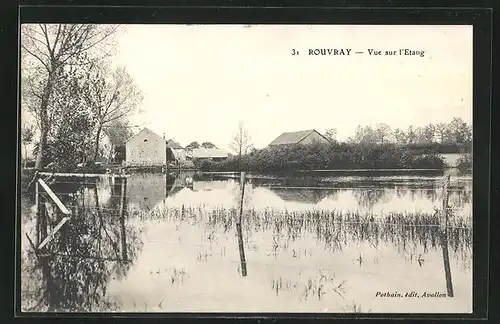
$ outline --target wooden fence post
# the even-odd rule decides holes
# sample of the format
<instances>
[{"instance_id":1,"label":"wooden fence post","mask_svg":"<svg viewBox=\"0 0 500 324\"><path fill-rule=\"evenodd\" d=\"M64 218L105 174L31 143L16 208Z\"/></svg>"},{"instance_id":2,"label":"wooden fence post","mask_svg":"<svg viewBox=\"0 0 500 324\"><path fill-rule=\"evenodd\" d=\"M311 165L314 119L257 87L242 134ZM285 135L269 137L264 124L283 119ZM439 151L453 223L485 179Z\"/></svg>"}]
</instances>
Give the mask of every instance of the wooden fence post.
<instances>
[{"instance_id":1,"label":"wooden fence post","mask_svg":"<svg viewBox=\"0 0 500 324\"><path fill-rule=\"evenodd\" d=\"M443 203L441 217L440 235L443 255L443 259L447 292L448 297L452 297L454 296L450 265L449 257L448 244L448 230L449 208L448 202L449 200L449 194L448 192L450 184L450 176L448 175L443 186Z\"/></svg>"},{"instance_id":2,"label":"wooden fence post","mask_svg":"<svg viewBox=\"0 0 500 324\"><path fill-rule=\"evenodd\" d=\"M236 227L238 240L240 259L241 262L242 276L247 276L246 260L245 256L243 239L242 230L241 224L242 224L243 209L244 201L245 177L245 172L241 172L241 177L240 181L241 187L241 199L240 203L239 214L237 218L236 219Z\"/></svg>"},{"instance_id":3,"label":"wooden fence post","mask_svg":"<svg viewBox=\"0 0 500 324\"><path fill-rule=\"evenodd\" d=\"M61 227L69 220L69 216L71 213L47 184L42 179L38 179L37 183L44 189L46 193L51 199L53 203L53 207L54 213L58 213L59 209L65 215L55 227L50 229L52 230L48 234L48 212L46 206L39 201L38 202L40 214L40 225L41 227L39 240L41 241L37 247L38 251L42 249L52 240L54 236Z\"/></svg>"},{"instance_id":4,"label":"wooden fence post","mask_svg":"<svg viewBox=\"0 0 500 324\"><path fill-rule=\"evenodd\" d=\"M38 181L36 181L35 184L35 195L36 215L36 231L35 246L38 246L40 243L40 214L41 210L40 206L39 187Z\"/></svg>"},{"instance_id":5,"label":"wooden fence post","mask_svg":"<svg viewBox=\"0 0 500 324\"><path fill-rule=\"evenodd\" d=\"M47 226L48 228L48 223L47 216L48 218L46 207L44 203L40 203L40 236L39 238L42 243L46 239L48 235L48 231ZM40 245L41 246L41 242L39 246L38 244L37 247L38 249Z\"/></svg>"},{"instance_id":6,"label":"wooden fence post","mask_svg":"<svg viewBox=\"0 0 500 324\"><path fill-rule=\"evenodd\" d=\"M165 197L168 197L169 188L168 183L168 156L169 148L167 147L165 158L165 191L166 189Z\"/></svg>"},{"instance_id":7,"label":"wooden fence post","mask_svg":"<svg viewBox=\"0 0 500 324\"><path fill-rule=\"evenodd\" d=\"M120 214L121 236L121 249L122 259L126 262L128 258L127 256L125 227L126 199L126 178L122 178L121 199Z\"/></svg>"},{"instance_id":8,"label":"wooden fence post","mask_svg":"<svg viewBox=\"0 0 500 324\"><path fill-rule=\"evenodd\" d=\"M168 175L168 154L166 154L165 157L165 174ZM167 149L168 151L168 148Z\"/></svg>"}]
</instances>

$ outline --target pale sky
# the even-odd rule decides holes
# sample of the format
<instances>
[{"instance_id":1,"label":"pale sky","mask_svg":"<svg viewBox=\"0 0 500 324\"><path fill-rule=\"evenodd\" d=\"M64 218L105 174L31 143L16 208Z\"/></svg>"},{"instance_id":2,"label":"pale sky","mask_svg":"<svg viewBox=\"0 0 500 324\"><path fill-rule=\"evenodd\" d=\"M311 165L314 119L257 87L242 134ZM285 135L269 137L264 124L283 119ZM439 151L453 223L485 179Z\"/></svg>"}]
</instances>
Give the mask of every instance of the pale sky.
<instances>
[{"instance_id":1,"label":"pale sky","mask_svg":"<svg viewBox=\"0 0 500 324\"><path fill-rule=\"evenodd\" d=\"M193 141L210 141L225 150L242 120L257 148L265 147L282 132L315 129L321 132L330 128L337 128L339 141L352 136L357 125L373 125L382 121L393 128L406 128L410 125L423 126L429 123L449 122L453 117L459 117L472 124L472 26L391 26L253 25L249 28L239 25L127 25L118 37L118 52L114 63L125 65L143 92L142 116L132 121L174 139L184 146ZM369 56L367 52L370 48L384 50L412 49L425 51L424 56ZM308 56L308 49L352 49L350 56ZM291 56L292 48L300 51L298 56ZM353 54L362 50L365 54Z\"/></svg>"}]
</instances>

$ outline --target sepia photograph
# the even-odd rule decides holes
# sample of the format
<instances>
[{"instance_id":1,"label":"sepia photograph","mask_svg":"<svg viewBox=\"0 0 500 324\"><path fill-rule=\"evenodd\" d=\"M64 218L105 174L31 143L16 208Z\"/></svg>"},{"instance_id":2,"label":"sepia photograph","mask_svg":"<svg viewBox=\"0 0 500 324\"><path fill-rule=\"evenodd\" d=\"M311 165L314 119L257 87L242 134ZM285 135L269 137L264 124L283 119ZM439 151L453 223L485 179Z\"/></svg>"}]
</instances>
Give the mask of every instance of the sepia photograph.
<instances>
[{"instance_id":1,"label":"sepia photograph","mask_svg":"<svg viewBox=\"0 0 500 324\"><path fill-rule=\"evenodd\" d=\"M473 210L472 205L473 27L469 25L175 24L57 24L29 23L20 25L20 185L20 295L22 312L213 313L449 313L470 314L473 310Z\"/></svg>"}]
</instances>

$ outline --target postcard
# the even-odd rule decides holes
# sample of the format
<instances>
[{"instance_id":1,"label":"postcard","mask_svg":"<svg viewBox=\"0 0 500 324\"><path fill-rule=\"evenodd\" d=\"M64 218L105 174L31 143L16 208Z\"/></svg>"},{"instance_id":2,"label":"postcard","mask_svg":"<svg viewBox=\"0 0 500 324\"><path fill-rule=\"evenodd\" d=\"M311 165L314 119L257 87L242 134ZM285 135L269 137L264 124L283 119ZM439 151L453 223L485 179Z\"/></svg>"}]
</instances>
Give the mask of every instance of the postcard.
<instances>
[{"instance_id":1,"label":"postcard","mask_svg":"<svg viewBox=\"0 0 500 324\"><path fill-rule=\"evenodd\" d=\"M142 24L22 24L20 34L21 60L21 308L23 312L267 313L472 313L472 173L473 27L468 25Z\"/></svg>"}]
</instances>

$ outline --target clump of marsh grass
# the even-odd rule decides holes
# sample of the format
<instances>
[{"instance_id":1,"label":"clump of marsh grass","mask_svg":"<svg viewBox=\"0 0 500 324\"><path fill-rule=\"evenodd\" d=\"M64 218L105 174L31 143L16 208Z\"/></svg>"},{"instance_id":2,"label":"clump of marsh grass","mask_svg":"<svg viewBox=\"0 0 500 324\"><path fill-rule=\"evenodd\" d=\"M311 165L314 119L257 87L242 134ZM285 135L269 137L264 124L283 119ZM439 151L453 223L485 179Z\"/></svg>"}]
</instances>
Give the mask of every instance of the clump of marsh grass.
<instances>
[{"instance_id":1,"label":"clump of marsh grass","mask_svg":"<svg viewBox=\"0 0 500 324\"><path fill-rule=\"evenodd\" d=\"M170 281L172 285L175 283L183 283L185 278L189 277L188 276L188 275L184 268L183 268L179 270L178 269L174 267L170 276Z\"/></svg>"},{"instance_id":2,"label":"clump of marsh grass","mask_svg":"<svg viewBox=\"0 0 500 324\"><path fill-rule=\"evenodd\" d=\"M305 281L294 280L286 279L280 276L279 278L271 280L271 289L278 295L282 292L290 292L297 291L299 300L304 301L308 300L308 298L316 298L320 300L328 293L335 293L344 299L346 280L340 282L332 275L319 269L317 272L309 276L302 277Z\"/></svg>"},{"instance_id":3,"label":"clump of marsh grass","mask_svg":"<svg viewBox=\"0 0 500 324\"><path fill-rule=\"evenodd\" d=\"M276 254L280 250L286 250L289 243L301 238L306 234L313 235L319 242L323 242L326 248L332 251L341 249L349 243L368 243L376 248L381 244L392 244L398 247L401 253L407 254L410 249L424 246L424 253L431 249L438 249L440 244L439 216L435 213L411 212L388 213L381 215L376 215L357 211L323 210L289 211L285 209L279 209L267 208L258 210L250 208L244 211L242 227L247 241L254 233L271 231L274 237L271 247ZM200 205L196 206L171 207L167 206L151 211L149 217L178 222L188 222L194 225L202 227L209 233L207 237L210 242L216 242L217 236L234 230L237 208L211 207ZM449 219L447 235L450 252L462 258L470 259L472 244L472 228L471 217L452 215Z\"/></svg>"},{"instance_id":4,"label":"clump of marsh grass","mask_svg":"<svg viewBox=\"0 0 500 324\"><path fill-rule=\"evenodd\" d=\"M175 283L183 283L185 279L189 277L189 276L185 269L183 268L179 269L175 267L171 268L162 268L154 269L150 270L150 275L161 276L167 276L172 285Z\"/></svg>"},{"instance_id":5,"label":"clump of marsh grass","mask_svg":"<svg viewBox=\"0 0 500 324\"><path fill-rule=\"evenodd\" d=\"M340 282L337 281L334 275L331 275L319 269L315 277L308 277L307 284L300 298L306 301L309 296L313 296L318 298L320 301L327 292L334 292L344 300L345 289L345 285L346 281L344 280Z\"/></svg>"},{"instance_id":6,"label":"clump of marsh grass","mask_svg":"<svg viewBox=\"0 0 500 324\"><path fill-rule=\"evenodd\" d=\"M197 253L197 257L196 258L198 261L202 261L207 262L209 257L210 257L212 256L212 252L207 250L206 251L200 252Z\"/></svg>"},{"instance_id":7,"label":"clump of marsh grass","mask_svg":"<svg viewBox=\"0 0 500 324\"><path fill-rule=\"evenodd\" d=\"M349 313L370 313L371 311L371 309L370 309L367 311L363 312L361 305L357 304L353 300L352 304L343 308L344 312Z\"/></svg>"},{"instance_id":8,"label":"clump of marsh grass","mask_svg":"<svg viewBox=\"0 0 500 324\"><path fill-rule=\"evenodd\" d=\"M299 285L299 282L290 280L284 279L281 277L278 279L272 279L272 290L275 291L276 295L279 295L280 291L285 291L289 292L296 289Z\"/></svg>"}]
</instances>

